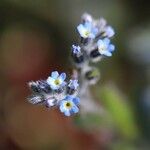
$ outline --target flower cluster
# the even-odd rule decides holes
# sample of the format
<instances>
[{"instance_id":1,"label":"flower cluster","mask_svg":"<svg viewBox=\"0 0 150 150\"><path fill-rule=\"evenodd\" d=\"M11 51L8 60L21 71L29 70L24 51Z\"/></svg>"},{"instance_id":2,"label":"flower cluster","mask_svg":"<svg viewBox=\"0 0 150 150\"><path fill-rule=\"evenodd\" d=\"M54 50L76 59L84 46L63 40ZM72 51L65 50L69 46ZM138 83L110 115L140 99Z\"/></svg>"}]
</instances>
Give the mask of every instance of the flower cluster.
<instances>
[{"instance_id":1,"label":"flower cluster","mask_svg":"<svg viewBox=\"0 0 150 150\"><path fill-rule=\"evenodd\" d=\"M95 67L91 66L92 63L100 61L104 57L110 57L115 49L115 46L111 43L111 39L115 33L112 27L106 24L108 23L102 18L97 20L93 19L91 15L87 14L82 15L81 23L76 27L80 37L80 43L72 45L71 52L72 59L75 64L77 69L75 72L75 77L67 82L66 79L66 74L64 73L59 74L57 71L53 71L49 77L45 80L41 80L34 82L33 81L28 83L29 87L32 91L32 95L28 99L29 102L33 104L43 104L49 108L55 106L59 107L59 109L65 116L69 116L78 112L79 110L79 102L82 107L88 101L85 97L89 84L94 84L100 79L100 74L99 70ZM82 97L82 101L77 97L78 93ZM78 79L80 82L80 90L77 89L79 88ZM87 104L92 104L91 99ZM90 106L95 106L94 104Z\"/></svg>"},{"instance_id":2,"label":"flower cluster","mask_svg":"<svg viewBox=\"0 0 150 150\"><path fill-rule=\"evenodd\" d=\"M113 28L107 24L106 20L105 20L102 18L95 20L91 15L87 14L83 14L82 18L81 19L81 23L77 26L77 30L79 34L80 38L80 43L75 45L76 44L72 45L72 56L73 60L76 65L77 68L81 68L80 69L82 73L81 74L90 81L89 83L95 84L98 80L100 75L98 70L94 67L89 66L90 63L93 62L97 62L101 60L102 58L106 57L110 57L115 49L115 46L112 44L110 39L114 36L115 33Z\"/></svg>"},{"instance_id":3,"label":"flower cluster","mask_svg":"<svg viewBox=\"0 0 150 150\"><path fill-rule=\"evenodd\" d=\"M69 80L71 81L66 82L66 74L64 73L59 74L57 71L53 71L49 77L48 76L47 80L42 80L34 82L33 81L28 83L29 86L32 92L32 94L28 99L29 102L33 104L43 104L49 108L55 106L59 107L60 111L65 114L63 115L69 116L79 111L79 107L78 109L80 99L77 97L79 84L78 85L78 80L74 79Z\"/></svg>"}]
</instances>

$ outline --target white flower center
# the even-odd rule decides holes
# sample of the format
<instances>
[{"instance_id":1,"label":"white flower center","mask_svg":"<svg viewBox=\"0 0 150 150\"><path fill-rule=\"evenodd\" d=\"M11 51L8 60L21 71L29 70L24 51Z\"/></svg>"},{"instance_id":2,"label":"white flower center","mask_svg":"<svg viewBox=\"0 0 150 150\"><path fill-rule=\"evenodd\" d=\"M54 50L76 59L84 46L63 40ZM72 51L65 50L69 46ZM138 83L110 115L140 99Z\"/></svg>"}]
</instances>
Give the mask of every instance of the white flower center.
<instances>
[{"instance_id":1,"label":"white flower center","mask_svg":"<svg viewBox=\"0 0 150 150\"><path fill-rule=\"evenodd\" d=\"M99 51L105 51L106 50L106 46L107 45L103 44L98 47Z\"/></svg>"}]
</instances>

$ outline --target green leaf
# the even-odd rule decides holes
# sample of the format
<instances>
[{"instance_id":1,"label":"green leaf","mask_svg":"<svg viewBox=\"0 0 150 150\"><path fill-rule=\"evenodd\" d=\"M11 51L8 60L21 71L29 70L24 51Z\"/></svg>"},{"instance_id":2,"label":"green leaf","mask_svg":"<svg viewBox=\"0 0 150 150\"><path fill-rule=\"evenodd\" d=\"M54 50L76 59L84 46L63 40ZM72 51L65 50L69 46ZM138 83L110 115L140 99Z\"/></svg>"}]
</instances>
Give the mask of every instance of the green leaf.
<instances>
[{"instance_id":1,"label":"green leaf","mask_svg":"<svg viewBox=\"0 0 150 150\"><path fill-rule=\"evenodd\" d=\"M116 88L112 86L108 86L108 85L101 89L97 87L96 89L95 87L96 93L95 93L98 97L98 99L100 99L102 104L103 104L105 108L109 113L111 117L114 121L115 126L118 128L120 134L124 137L128 139L134 139L138 137L138 131L135 120L133 113L133 110L130 105L126 100L124 96L122 96L117 88Z\"/></svg>"}]
</instances>

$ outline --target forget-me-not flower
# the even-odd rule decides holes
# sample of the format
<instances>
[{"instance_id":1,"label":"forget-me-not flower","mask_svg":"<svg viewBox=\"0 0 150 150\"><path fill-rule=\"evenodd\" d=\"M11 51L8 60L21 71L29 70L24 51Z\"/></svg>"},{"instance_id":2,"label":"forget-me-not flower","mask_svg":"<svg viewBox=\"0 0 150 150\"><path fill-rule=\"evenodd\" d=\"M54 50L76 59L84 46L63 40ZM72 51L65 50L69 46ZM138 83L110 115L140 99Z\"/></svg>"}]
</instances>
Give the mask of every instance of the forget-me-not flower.
<instances>
[{"instance_id":1,"label":"forget-me-not flower","mask_svg":"<svg viewBox=\"0 0 150 150\"><path fill-rule=\"evenodd\" d=\"M68 83L68 87L74 90L77 90L78 86L79 86L78 81L79 80L70 80L69 85Z\"/></svg>"},{"instance_id":2,"label":"forget-me-not flower","mask_svg":"<svg viewBox=\"0 0 150 150\"><path fill-rule=\"evenodd\" d=\"M114 45L110 43L110 39L106 38L104 39L102 39L98 40L97 44L98 46L98 50L101 55L110 56L108 57L112 56L112 52L115 50L115 46Z\"/></svg>"},{"instance_id":3,"label":"forget-me-not flower","mask_svg":"<svg viewBox=\"0 0 150 150\"><path fill-rule=\"evenodd\" d=\"M71 116L73 114L78 113L79 109L78 107L80 99L79 101L79 98L71 96L66 96L66 98L64 100L60 101L60 107L59 108L62 113L64 113L65 116Z\"/></svg>"},{"instance_id":4,"label":"forget-me-not flower","mask_svg":"<svg viewBox=\"0 0 150 150\"><path fill-rule=\"evenodd\" d=\"M47 82L53 90L57 90L66 85L65 78L66 80L66 74L65 73L61 73L59 76L59 73L57 71L53 71L55 72L52 72L50 77L48 77Z\"/></svg>"},{"instance_id":5,"label":"forget-me-not flower","mask_svg":"<svg viewBox=\"0 0 150 150\"><path fill-rule=\"evenodd\" d=\"M86 22L83 24L81 24L77 26L77 29L79 33L82 38L93 38L91 39L95 38L98 32L98 28L94 27L92 23L90 22Z\"/></svg>"}]
</instances>

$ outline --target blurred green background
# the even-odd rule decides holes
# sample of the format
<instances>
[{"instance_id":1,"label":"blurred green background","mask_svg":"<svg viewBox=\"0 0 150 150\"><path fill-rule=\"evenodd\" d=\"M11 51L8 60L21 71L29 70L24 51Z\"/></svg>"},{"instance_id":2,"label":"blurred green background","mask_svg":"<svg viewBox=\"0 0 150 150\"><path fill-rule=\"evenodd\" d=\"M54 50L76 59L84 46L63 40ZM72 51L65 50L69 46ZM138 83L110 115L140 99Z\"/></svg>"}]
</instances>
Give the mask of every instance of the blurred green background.
<instances>
[{"instance_id":1,"label":"blurred green background","mask_svg":"<svg viewBox=\"0 0 150 150\"><path fill-rule=\"evenodd\" d=\"M0 94L0 149L5 150L85 150L149 150L150 132L150 9L150 2L147 0L104 0L38 0L0 0ZM72 43L76 42L78 38L76 28L80 21L80 17L84 12L89 12L94 18L103 17L107 20L109 24L113 26L116 32L113 42L116 46L116 50L112 58L105 60L96 65L101 69L101 80L98 85L91 90L98 104L104 109L106 113L101 115L95 114L89 114L84 117L79 116L67 118L54 109L50 110L40 106L34 106L28 103L26 98L30 93L27 87L27 82L31 80L45 79L52 70L65 71L70 74L72 67L69 60L70 48Z\"/></svg>"}]
</instances>

